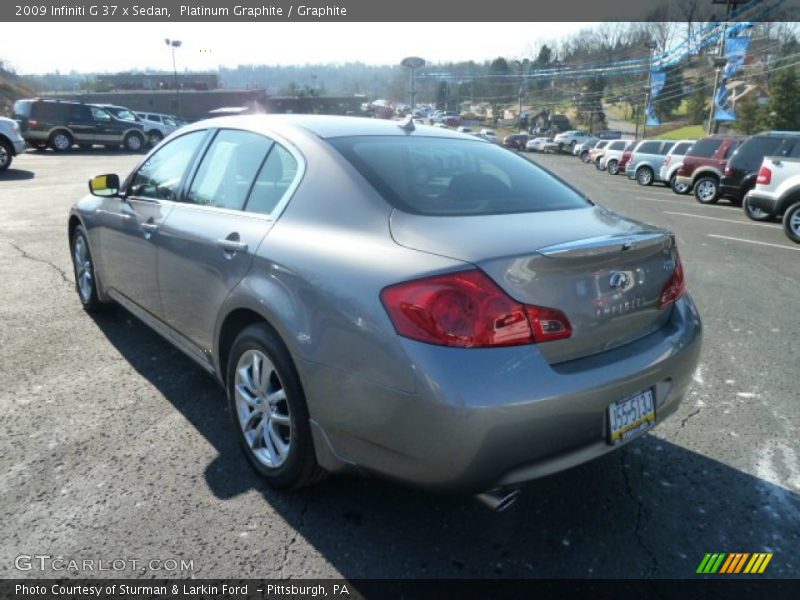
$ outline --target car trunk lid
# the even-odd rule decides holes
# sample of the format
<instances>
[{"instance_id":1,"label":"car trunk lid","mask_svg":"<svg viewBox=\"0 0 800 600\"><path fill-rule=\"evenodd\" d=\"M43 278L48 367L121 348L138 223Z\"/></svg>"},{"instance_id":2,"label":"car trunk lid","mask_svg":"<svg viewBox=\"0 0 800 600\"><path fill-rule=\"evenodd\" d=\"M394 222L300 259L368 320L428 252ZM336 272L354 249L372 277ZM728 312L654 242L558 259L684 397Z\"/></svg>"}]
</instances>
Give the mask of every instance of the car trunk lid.
<instances>
[{"instance_id":1,"label":"car trunk lid","mask_svg":"<svg viewBox=\"0 0 800 600\"><path fill-rule=\"evenodd\" d=\"M552 364L596 354L631 342L655 331L667 321L669 311L659 308L660 295L675 269L676 257L672 235L667 231L626 219L603 207L594 206L586 209L465 217L420 216L394 210L390 220L391 233L396 242L403 246L468 262L478 266L513 298L522 303L553 308L565 312L574 332L570 338L541 344L541 351Z\"/></svg>"}]
</instances>

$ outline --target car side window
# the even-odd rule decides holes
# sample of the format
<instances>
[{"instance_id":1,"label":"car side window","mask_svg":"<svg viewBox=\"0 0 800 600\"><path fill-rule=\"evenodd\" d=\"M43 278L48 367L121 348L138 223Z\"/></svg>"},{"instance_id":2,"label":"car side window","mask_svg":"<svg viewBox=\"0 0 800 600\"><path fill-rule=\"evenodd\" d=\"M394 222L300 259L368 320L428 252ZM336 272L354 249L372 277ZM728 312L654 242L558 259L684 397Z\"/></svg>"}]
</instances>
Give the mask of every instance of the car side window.
<instances>
[{"instance_id":1,"label":"car side window","mask_svg":"<svg viewBox=\"0 0 800 600\"><path fill-rule=\"evenodd\" d=\"M111 122L111 116L105 111L99 108L95 107L90 107L92 117L95 121L102 122Z\"/></svg>"},{"instance_id":2,"label":"car side window","mask_svg":"<svg viewBox=\"0 0 800 600\"><path fill-rule=\"evenodd\" d=\"M135 196L155 199L176 200L180 183L195 153L206 135L206 130L199 130L187 134L175 139L150 156L133 177L129 190L130 195Z\"/></svg>"},{"instance_id":3,"label":"car side window","mask_svg":"<svg viewBox=\"0 0 800 600\"><path fill-rule=\"evenodd\" d=\"M70 114L70 121L77 122L91 122L92 118L92 113L88 107L83 105L76 105L71 108Z\"/></svg>"},{"instance_id":4,"label":"car side window","mask_svg":"<svg viewBox=\"0 0 800 600\"><path fill-rule=\"evenodd\" d=\"M800 158L800 141L794 141L793 147L792 148L788 154L789 157L794 158Z\"/></svg>"},{"instance_id":5,"label":"car side window","mask_svg":"<svg viewBox=\"0 0 800 600\"><path fill-rule=\"evenodd\" d=\"M268 215L272 213L295 179L298 171L298 162L282 145L276 143L260 170L245 207L245 211Z\"/></svg>"},{"instance_id":6,"label":"car side window","mask_svg":"<svg viewBox=\"0 0 800 600\"><path fill-rule=\"evenodd\" d=\"M273 143L270 139L252 132L237 130L221 130L217 134L205 155L190 187L186 201L201 205L238 210L242 210L255 178Z\"/></svg>"}]
</instances>

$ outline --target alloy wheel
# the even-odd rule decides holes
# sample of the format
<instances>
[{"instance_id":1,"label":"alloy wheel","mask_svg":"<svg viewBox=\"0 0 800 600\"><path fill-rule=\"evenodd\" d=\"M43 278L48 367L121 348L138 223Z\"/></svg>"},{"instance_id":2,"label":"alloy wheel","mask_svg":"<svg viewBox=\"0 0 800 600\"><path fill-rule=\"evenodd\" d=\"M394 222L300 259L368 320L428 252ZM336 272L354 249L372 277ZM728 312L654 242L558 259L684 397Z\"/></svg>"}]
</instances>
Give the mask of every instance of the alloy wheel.
<instances>
[{"instance_id":1,"label":"alloy wheel","mask_svg":"<svg viewBox=\"0 0 800 600\"><path fill-rule=\"evenodd\" d=\"M53 145L56 150L63 151L68 149L71 145L69 137L66 134L60 133L54 136L53 141Z\"/></svg>"},{"instance_id":2,"label":"alloy wheel","mask_svg":"<svg viewBox=\"0 0 800 600\"><path fill-rule=\"evenodd\" d=\"M266 354L258 350L248 350L242 354L237 363L234 387L235 402L238 420L247 443L257 460L266 467L274 469L280 467L287 459L291 446L291 424L290 411L284 386L276 369Z\"/></svg>"},{"instance_id":3,"label":"alloy wheel","mask_svg":"<svg viewBox=\"0 0 800 600\"><path fill-rule=\"evenodd\" d=\"M93 268L86 241L82 235L77 235L74 243L73 256L75 268L76 279L78 286L78 290L82 300L87 303L91 300L93 281Z\"/></svg>"},{"instance_id":4,"label":"alloy wheel","mask_svg":"<svg viewBox=\"0 0 800 600\"><path fill-rule=\"evenodd\" d=\"M788 225L791 231L798 237L800 237L800 210L795 210L791 215L788 221Z\"/></svg>"},{"instance_id":5,"label":"alloy wheel","mask_svg":"<svg viewBox=\"0 0 800 600\"><path fill-rule=\"evenodd\" d=\"M697 188L696 193L699 199L703 202L711 202L714 198L716 194L716 186L712 181L708 180L704 180L699 184Z\"/></svg>"}]
</instances>

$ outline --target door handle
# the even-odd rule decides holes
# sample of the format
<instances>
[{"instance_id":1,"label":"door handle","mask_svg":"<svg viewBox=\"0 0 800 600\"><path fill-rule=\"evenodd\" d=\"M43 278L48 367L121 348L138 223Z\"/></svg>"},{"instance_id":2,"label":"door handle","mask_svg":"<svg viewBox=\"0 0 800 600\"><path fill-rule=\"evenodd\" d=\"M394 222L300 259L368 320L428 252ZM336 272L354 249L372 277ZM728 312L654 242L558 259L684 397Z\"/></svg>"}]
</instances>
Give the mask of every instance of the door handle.
<instances>
[{"instance_id":1,"label":"door handle","mask_svg":"<svg viewBox=\"0 0 800 600\"><path fill-rule=\"evenodd\" d=\"M247 243L235 240L225 239L218 239L215 244L227 252L235 253L238 252L245 252L248 246Z\"/></svg>"},{"instance_id":2,"label":"door handle","mask_svg":"<svg viewBox=\"0 0 800 600\"><path fill-rule=\"evenodd\" d=\"M152 233L158 230L158 225L154 223L150 223L146 222L145 223L141 223L140 226L142 230L148 233Z\"/></svg>"}]
</instances>

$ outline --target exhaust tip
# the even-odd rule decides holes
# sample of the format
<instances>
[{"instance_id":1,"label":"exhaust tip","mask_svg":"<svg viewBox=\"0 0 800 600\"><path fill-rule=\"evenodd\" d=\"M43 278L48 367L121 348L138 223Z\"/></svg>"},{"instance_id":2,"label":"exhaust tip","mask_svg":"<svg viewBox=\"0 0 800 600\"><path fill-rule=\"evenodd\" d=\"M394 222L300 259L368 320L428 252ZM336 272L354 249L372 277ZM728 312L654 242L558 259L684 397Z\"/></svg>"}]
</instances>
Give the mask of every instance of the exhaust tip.
<instances>
[{"instance_id":1,"label":"exhaust tip","mask_svg":"<svg viewBox=\"0 0 800 600\"><path fill-rule=\"evenodd\" d=\"M492 490L482 493L476 495L476 499L496 512L504 512L513 506L517 501L520 494L520 489L500 489Z\"/></svg>"}]
</instances>

